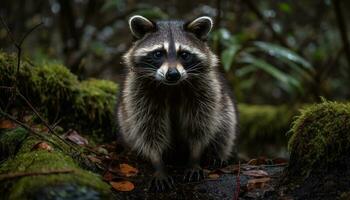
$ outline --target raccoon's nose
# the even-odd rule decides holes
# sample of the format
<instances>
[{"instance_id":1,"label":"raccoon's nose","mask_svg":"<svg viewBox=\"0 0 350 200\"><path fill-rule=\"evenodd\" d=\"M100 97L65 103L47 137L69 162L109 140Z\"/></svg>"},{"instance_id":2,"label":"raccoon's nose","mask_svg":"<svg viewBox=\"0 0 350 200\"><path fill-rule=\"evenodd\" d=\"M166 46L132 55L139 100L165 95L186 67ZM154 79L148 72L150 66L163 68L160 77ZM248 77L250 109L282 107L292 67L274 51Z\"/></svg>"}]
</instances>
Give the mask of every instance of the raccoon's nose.
<instances>
[{"instance_id":1,"label":"raccoon's nose","mask_svg":"<svg viewBox=\"0 0 350 200\"><path fill-rule=\"evenodd\" d=\"M169 68L169 69L166 74L166 80L174 82L175 81L179 80L181 76L179 72L176 68Z\"/></svg>"}]
</instances>

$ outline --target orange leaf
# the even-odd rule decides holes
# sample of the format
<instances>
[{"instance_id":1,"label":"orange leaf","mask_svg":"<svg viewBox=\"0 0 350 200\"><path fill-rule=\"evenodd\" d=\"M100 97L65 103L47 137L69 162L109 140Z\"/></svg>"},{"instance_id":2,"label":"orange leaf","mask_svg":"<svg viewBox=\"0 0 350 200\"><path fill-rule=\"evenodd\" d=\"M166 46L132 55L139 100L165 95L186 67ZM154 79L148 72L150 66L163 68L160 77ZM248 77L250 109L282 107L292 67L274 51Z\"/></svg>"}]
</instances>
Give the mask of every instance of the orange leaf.
<instances>
[{"instance_id":1,"label":"orange leaf","mask_svg":"<svg viewBox=\"0 0 350 200\"><path fill-rule=\"evenodd\" d=\"M216 180L217 179L220 177L219 174L214 174L216 173L212 174L209 174L208 177L210 179Z\"/></svg>"},{"instance_id":2,"label":"orange leaf","mask_svg":"<svg viewBox=\"0 0 350 200\"><path fill-rule=\"evenodd\" d=\"M132 191L135 187L133 183L129 181L121 181L119 182L110 182L110 184L115 190L120 191Z\"/></svg>"},{"instance_id":3,"label":"orange leaf","mask_svg":"<svg viewBox=\"0 0 350 200\"><path fill-rule=\"evenodd\" d=\"M266 185L270 180L270 178L266 177L265 178L253 179L248 180L247 188L249 192L250 191L256 189L261 189L265 187Z\"/></svg>"},{"instance_id":4,"label":"orange leaf","mask_svg":"<svg viewBox=\"0 0 350 200\"><path fill-rule=\"evenodd\" d=\"M36 143L32 148L31 151L38 150L45 150L49 152L52 152L54 150L52 146L45 142L40 142Z\"/></svg>"},{"instance_id":5,"label":"orange leaf","mask_svg":"<svg viewBox=\"0 0 350 200\"><path fill-rule=\"evenodd\" d=\"M138 169L135 168L128 164L127 164L123 163L125 164L121 164L119 165L120 169L120 172L127 177L134 176L138 173Z\"/></svg>"},{"instance_id":6,"label":"orange leaf","mask_svg":"<svg viewBox=\"0 0 350 200\"><path fill-rule=\"evenodd\" d=\"M0 129L6 129L15 128L16 126L16 124L9 120L5 119L4 120L0 120Z\"/></svg>"}]
</instances>

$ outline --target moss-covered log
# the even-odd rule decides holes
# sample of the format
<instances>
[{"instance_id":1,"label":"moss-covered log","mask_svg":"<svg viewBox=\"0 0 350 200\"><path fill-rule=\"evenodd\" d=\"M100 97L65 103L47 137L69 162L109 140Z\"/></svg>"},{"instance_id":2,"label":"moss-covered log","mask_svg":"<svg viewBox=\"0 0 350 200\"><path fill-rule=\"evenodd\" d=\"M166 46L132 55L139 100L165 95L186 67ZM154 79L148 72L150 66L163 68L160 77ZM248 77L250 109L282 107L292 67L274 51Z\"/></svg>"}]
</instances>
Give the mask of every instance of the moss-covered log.
<instances>
[{"instance_id":1,"label":"moss-covered log","mask_svg":"<svg viewBox=\"0 0 350 200\"><path fill-rule=\"evenodd\" d=\"M45 141L45 145L38 145L42 140L34 136L28 136L24 141L16 155L11 157L0 165L0 182L1 186L0 191L1 197L5 199L105 199L110 197L110 188L108 184L102 181L100 176L89 171L82 169L77 162L70 157L64 149L64 145L53 137L48 136L53 143ZM26 132L20 128L7 133ZM59 144L60 148L56 148L55 144Z\"/></svg>"},{"instance_id":2,"label":"moss-covered log","mask_svg":"<svg viewBox=\"0 0 350 200\"><path fill-rule=\"evenodd\" d=\"M310 106L303 109L300 116L296 119L292 128L292 135L289 141L290 159L290 163L285 173L284 184L287 184L289 188L294 188L292 191L297 198L304 199L329 199L342 198L349 199L350 189L350 158L349 154L350 150L350 104L331 102L325 102L323 103Z\"/></svg>"},{"instance_id":3,"label":"moss-covered log","mask_svg":"<svg viewBox=\"0 0 350 200\"><path fill-rule=\"evenodd\" d=\"M55 64L32 65L23 60L19 71L17 83L19 90L22 94L30 100L30 102L51 120L58 119L62 119L62 124L68 128L81 129L83 133L90 132L106 135L113 132L113 126L114 120L113 116L118 85L110 81L93 79L82 81L78 81L77 77L73 74L65 67L61 65ZM12 86L16 79L16 56L0 52L0 86ZM10 95L9 91L5 92L5 89L1 89L0 96L0 105L5 105L9 99ZM26 105L17 97L17 102L14 106Z\"/></svg>"}]
</instances>

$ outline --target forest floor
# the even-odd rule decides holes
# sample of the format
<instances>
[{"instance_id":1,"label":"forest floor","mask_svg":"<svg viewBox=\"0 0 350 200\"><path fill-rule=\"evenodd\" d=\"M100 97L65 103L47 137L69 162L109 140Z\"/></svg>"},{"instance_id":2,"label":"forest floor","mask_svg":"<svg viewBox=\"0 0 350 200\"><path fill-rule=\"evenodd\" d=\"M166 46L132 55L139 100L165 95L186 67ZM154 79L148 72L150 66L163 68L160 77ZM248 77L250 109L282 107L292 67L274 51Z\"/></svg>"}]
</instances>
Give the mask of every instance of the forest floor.
<instances>
[{"instance_id":1,"label":"forest floor","mask_svg":"<svg viewBox=\"0 0 350 200\"><path fill-rule=\"evenodd\" d=\"M277 159L269 159L263 158L253 159L241 164L231 164L224 167L216 168L204 166L204 170L206 178L198 182L187 183L183 181L184 175L184 169L171 166L167 166L169 174L175 179L175 187L165 192L147 192L153 172L152 166L148 162L143 160L124 148L119 148L120 144L114 142L111 144L107 144L99 146L111 153L103 158L94 157L95 162L105 163L103 165L107 166L102 174L104 180L110 183L114 190L113 194L115 199L158 199L162 200L177 199L231 199L267 199L274 195L277 182L287 164L287 160L281 158Z\"/></svg>"}]
</instances>

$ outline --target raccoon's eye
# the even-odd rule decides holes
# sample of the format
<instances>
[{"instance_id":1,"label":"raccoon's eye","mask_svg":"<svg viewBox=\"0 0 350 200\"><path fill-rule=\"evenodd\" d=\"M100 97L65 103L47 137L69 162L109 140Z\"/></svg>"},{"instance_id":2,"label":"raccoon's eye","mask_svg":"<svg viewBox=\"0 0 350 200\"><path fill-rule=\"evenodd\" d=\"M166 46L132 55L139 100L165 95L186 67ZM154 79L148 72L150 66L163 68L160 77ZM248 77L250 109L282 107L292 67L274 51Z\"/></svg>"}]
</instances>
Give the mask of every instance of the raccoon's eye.
<instances>
[{"instance_id":1,"label":"raccoon's eye","mask_svg":"<svg viewBox=\"0 0 350 200\"><path fill-rule=\"evenodd\" d=\"M164 55L165 54L161 51L156 51L152 53L153 59L158 60L162 59Z\"/></svg>"},{"instance_id":2,"label":"raccoon's eye","mask_svg":"<svg viewBox=\"0 0 350 200\"><path fill-rule=\"evenodd\" d=\"M191 60L192 56L193 55L187 52L182 52L180 53L180 57L183 61L187 62Z\"/></svg>"}]
</instances>

